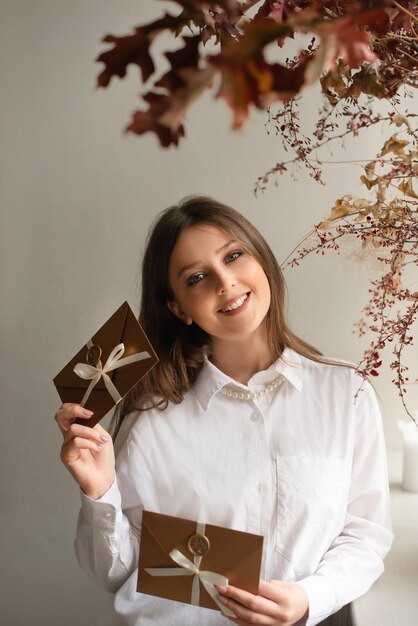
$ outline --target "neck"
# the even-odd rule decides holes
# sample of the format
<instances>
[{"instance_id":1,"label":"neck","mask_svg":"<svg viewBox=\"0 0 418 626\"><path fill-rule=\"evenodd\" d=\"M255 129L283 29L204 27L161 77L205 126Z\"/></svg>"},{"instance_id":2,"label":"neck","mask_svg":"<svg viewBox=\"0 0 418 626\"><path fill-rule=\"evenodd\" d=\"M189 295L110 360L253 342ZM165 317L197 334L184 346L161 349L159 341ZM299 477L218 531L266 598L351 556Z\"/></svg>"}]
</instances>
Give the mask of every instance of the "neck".
<instances>
[{"instance_id":1,"label":"neck","mask_svg":"<svg viewBox=\"0 0 418 626\"><path fill-rule=\"evenodd\" d=\"M240 340L230 341L216 339L212 341L212 353L210 359L213 364L220 370L235 380L244 384L247 384L250 378L256 373L268 368L275 359L268 345L266 337L257 336Z\"/></svg>"}]
</instances>

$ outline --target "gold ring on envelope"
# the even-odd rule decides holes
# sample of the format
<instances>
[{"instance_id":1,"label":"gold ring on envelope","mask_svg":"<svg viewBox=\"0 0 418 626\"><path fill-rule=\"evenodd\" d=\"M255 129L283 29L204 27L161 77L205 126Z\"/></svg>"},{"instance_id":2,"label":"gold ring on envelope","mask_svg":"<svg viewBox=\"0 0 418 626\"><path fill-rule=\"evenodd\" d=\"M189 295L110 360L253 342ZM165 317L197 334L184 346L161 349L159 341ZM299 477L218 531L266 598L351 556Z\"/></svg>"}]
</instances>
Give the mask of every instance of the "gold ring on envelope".
<instances>
[{"instance_id":1,"label":"gold ring on envelope","mask_svg":"<svg viewBox=\"0 0 418 626\"><path fill-rule=\"evenodd\" d=\"M87 363L92 366L96 366L99 361L101 358L102 354L102 350L100 346L95 344L91 344L88 349L87 353L86 358Z\"/></svg>"},{"instance_id":2,"label":"gold ring on envelope","mask_svg":"<svg viewBox=\"0 0 418 626\"><path fill-rule=\"evenodd\" d=\"M210 543L208 539L204 534L196 533L190 537L188 541L188 547L192 554L199 556L202 556L206 554L210 548Z\"/></svg>"}]
</instances>

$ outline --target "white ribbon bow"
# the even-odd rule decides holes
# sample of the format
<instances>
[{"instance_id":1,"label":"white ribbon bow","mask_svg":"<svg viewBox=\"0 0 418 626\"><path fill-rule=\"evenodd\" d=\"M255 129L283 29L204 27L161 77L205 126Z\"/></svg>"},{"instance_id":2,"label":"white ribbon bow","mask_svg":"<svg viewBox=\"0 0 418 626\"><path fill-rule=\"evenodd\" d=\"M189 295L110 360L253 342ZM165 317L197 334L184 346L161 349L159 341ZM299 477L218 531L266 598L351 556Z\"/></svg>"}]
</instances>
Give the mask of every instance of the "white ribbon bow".
<instances>
[{"instance_id":1,"label":"white ribbon bow","mask_svg":"<svg viewBox=\"0 0 418 626\"><path fill-rule=\"evenodd\" d=\"M125 350L124 344L120 343L112 350L103 367L101 360L94 366L84 363L79 363L75 366L73 371L81 378L85 380L92 380L80 404L84 406L88 399L93 389L102 377L109 394L117 404L122 398L108 374L110 372L123 366L149 358L152 356L146 351L131 355L127 357L121 358Z\"/></svg>"},{"instance_id":2,"label":"white ribbon bow","mask_svg":"<svg viewBox=\"0 0 418 626\"><path fill-rule=\"evenodd\" d=\"M173 549L169 554L172 560L176 562L180 567L178 568L145 568L145 571L152 576L183 576L194 575L192 586L191 604L199 606L200 596L200 583L201 583L217 605L226 616L235 617L233 612L220 602L219 598L219 594L216 589L215 585L227 587L229 582L227 577L214 572L199 569L202 558L201 556L194 555L194 563L177 549ZM204 525L198 525L203 527L204 531Z\"/></svg>"}]
</instances>

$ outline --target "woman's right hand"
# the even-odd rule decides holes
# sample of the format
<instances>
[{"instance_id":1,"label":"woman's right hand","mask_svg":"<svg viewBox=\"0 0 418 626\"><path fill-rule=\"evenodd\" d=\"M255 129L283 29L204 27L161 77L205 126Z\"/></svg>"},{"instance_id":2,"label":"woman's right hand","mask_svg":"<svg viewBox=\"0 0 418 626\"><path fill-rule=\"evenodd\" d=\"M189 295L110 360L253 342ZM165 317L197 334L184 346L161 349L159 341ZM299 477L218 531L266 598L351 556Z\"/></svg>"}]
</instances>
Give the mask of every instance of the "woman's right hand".
<instances>
[{"instance_id":1,"label":"woman's right hand","mask_svg":"<svg viewBox=\"0 0 418 626\"><path fill-rule=\"evenodd\" d=\"M95 500L99 499L112 485L115 475L115 459L112 439L108 432L97 423L94 428L74 423L77 418L88 419L92 416L92 412L85 409L78 404L66 403L55 413L55 419L64 437L64 442L61 449L60 458L86 495Z\"/></svg>"}]
</instances>

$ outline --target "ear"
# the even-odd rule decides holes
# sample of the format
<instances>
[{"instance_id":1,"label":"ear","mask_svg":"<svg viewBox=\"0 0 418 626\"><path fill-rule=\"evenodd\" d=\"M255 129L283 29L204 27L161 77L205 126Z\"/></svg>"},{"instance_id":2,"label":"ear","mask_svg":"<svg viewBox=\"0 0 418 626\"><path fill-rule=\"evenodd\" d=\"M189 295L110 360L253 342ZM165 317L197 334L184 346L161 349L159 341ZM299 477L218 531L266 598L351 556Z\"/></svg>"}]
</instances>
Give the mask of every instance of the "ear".
<instances>
[{"instance_id":1,"label":"ear","mask_svg":"<svg viewBox=\"0 0 418 626\"><path fill-rule=\"evenodd\" d=\"M181 320L188 325L191 325L193 322L192 318L189 316L184 312L176 301L171 301L167 300L166 302L167 306L172 313Z\"/></svg>"}]
</instances>

